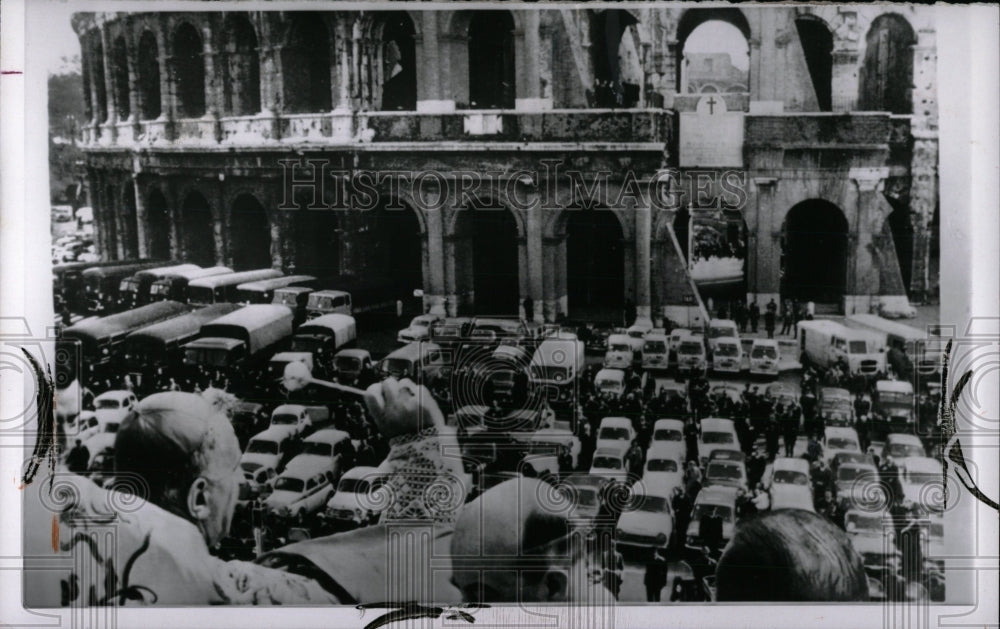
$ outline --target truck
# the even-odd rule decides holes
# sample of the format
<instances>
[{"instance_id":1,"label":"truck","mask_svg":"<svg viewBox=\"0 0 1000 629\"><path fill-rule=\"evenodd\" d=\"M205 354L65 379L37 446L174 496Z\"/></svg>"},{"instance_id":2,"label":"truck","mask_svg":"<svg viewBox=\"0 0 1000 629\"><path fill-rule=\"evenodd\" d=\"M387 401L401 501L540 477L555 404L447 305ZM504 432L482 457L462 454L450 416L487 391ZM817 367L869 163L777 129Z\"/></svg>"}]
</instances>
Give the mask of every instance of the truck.
<instances>
[{"instance_id":1,"label":"truck","mask_svg":"<svg viewBox=\"0 0 1000 629\"><path fill-rule=\"evenodd\" d=\"M912 373L897 373L897 377L909 379L913 377L923 380L936 379L940 374L942 350L940 339L935 335L898 322L885 319L877 315L864 313L848 315L845 319L845 323L848 327L867 331L875 336L884 347L901 350L912 364Z\"/></svg>"},{"instance_id":2,"label":"truck","mask_svg":"<svg viewBox=\"0 0 1000 629\"><path fill-rule=\"evenodd\" d=\"M531 358L528 371L529 382L533 387L542 388L546 391L545 395L551 404L576 404L581 379L585 370L585 350L584 343L577 339L548 338L541 342Z\"/></svg>"},{"instance_id":3,"label":"truck","mask_svg":"<svg viewBox=\"0 0 1000 629\"><path fill-rule=\"evenodd\" d=\"M85 365L95 366L107 364L117 357L118 351L130 333L153 324L186 314L192 309L187 305L172 301L168 301L145 305L139 308L101 318L86 319L62 331L62 338L78 341L81 346L81 357Z\"/></svg>"},{"instance_id":4,"label":"truck","mask_svg":"<svg viewBox=\"0 0 1000 629\"><path fill-rule=\"evenodd\" d=\"M869 378L886 371L886 359L884 349L869 332L850 328L831 320L817 319L798 322L797 342L803 365L810 364L826 369L838 363L845 365L851 374L860 374Z\"/></svg>"},{"instance_id":5,"label":"truck","mask_svg":"<svg viewBox=\"0 0 1000 629\"><path fill-rule=\"evenodd\" d=\"M109 313L118 309L119 288L122 280L129 277L142 270L165 266L169 262L163 261L141 261L139 262L125 263L109 266L101 266L84 270L81 275L83 283L86 303L85 314L98 315Z\"/></svg>"},{"instance_id":6,"label":"truck","mask_svg":"<svg viewBox=\"0 0 1000 629\"><path fill-rule=\"evenodd\" d=\"M294 435L301 437L313 428L330 423L330 410L324 406L309 406L297 404L283 404L276 407L271 413L270 426L288 425L295 427Z\"/></svg>"},{"instance_id":7,"label":"truck","mask_svg":"<svg viewBox=\"0 0 1000 629\"><path fill-rule=\"evenodd\" d=\"M169 368L179 366L183 361L183 345L197 338L204 324L236 311L241 307L234 304L215 304L139 329L127 335L124 341L124 361L129 368Z\"/></svg>"},{"instance_id":8,"label":"truck","mask_svg":"<svg viewBox=\"0 0 1000 629\"><path fill-rule=\"evenodd\" d=\"M141 270L130 276L120 281L118 292L118 300L119 306L128 309L134 308L149 303L151 286L156 281L172 273L183 272L191 272L201 270L200 266L193 264L182 264Z\"/></svg>"},{"instance_id":9,"label":"truck","mask_svg":"<svg viewBox=\"0 0 1000 629\"><path fill-rule=\"evenodd\" d=\"M189 281L187 289L188 303L204 306L216 303L229 302L234 303L238 302L238 286L250 282L280 277L284 275L279 271L272 269L259 269L235 273L202 278Z\"/></svg>"},{"instance_id":10,"label":"truck","mask_svg":"<svg viewBox=\"0 0 1000 629\"><path fill-rule=\"evenodd\" d=\"M237 301L246 305L253 304L266 304L273 303L274 294L277 289L293 286L301 286L310 288L318 280L314 276L306 275L290 275L252 281L237 285Z\"/></svg>"},{"instance_id":11,"label":"truck","mask_svg":"<svg viewBox=\"0 0 1000 629\"><path fill-rule=\"evenodd\" d=\"M872 402L872 407L876 417L886 419L886 425L881 425L877 422L873 422L872 428L878 433L913 433L915 428L914 397L913 387L909 382L900 380L881 380L876 382Z\"/></svg>"},{"instance_id":12,"label":"truck","mask_svg":"<svg viewBox=\"0 0 1000 629\"><path fill-rule=\"evenodd\" d=\"M352 347L356 344L357 332L355 319L351 316L342 314L329 314L309 320L302 324L295 333L291 341L291 350L297 352L310 352L313 357L313 362L325 372L332 370L333 366L332 359L339 350Z\"/></svg>"},{"instance_id":13,"label":"truck","mask_svg":"<svg viewBox=\"0 0 1000 629\"><path fill-rule=\"evenodd\" d=\"M154 281L150 288L150 301L171 300L187 302L187 288L190 282L194 280L231 274L234 272L231 268L223 266L208 267L187 271L175 271L163 274L160 278Z\"/></svg>"},{"instance_id":14,"label":"truck","mask_svg":"<svg viewBox=\"0 0 1000 629\"><path fill-rule=\"evenodd\" d=\"M266 359L269 352L292 334L292 312L285 306L265 304L255 304L247 306L204 325L199 338L183 346L185 363L189 364L231 369L249 366Z\"/></svg>"}]
</instances>

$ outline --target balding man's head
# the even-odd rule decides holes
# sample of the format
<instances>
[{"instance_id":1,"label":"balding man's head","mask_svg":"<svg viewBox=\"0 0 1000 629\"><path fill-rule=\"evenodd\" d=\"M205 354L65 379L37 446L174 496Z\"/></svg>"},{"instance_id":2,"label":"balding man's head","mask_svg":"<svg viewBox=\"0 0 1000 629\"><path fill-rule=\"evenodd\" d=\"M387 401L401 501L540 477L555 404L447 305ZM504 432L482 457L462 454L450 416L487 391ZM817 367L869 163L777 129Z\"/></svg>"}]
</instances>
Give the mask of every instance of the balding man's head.
<instances>
[{"instance_id":1,"label":"balding man's head","mask_svg":"<svg viewBox=\"0 0 1000 629\"><path fill-rule=\"evenodd\" d=\"M470 602L528 602L597 599L594 590L600 590L601 566L596 563L594 574L588 572L588 552L579 533L574 534L566 517L566 506L554 487L539 480L521 477L507 481L490 489L464 507L456 523L451 545L454 583L463 593L463 598Z\"/></svg>"},{"instance_id":2,"label":"balding man's head","mask_svg":"<svg viewBox=\"0 0 1000 629\"><path fill-rule=\"evenodd\" d=\"M769 601L774 602L843 601L856 602L869 600L867 579L862 560L843 531L823 517L809 511L790 509L765 514L739 525L716 570L718 601Z\"/></svg>"},{"instance_id":3,"label":"balding man's head","mask_svg":"<svg viewBox=\"0 0 1000 629\"><path fill-rule=\"evenodd\" d=\"M207 544L217 543L228 531L238 491L240 450L232 426L221 410L198 395L179 392L166 392L152 395L142 400L122 422L115 440L115 460L116 474L132 474L143 482L147 500L194 523L203 531Z\"/></svg>"}]
</instances>

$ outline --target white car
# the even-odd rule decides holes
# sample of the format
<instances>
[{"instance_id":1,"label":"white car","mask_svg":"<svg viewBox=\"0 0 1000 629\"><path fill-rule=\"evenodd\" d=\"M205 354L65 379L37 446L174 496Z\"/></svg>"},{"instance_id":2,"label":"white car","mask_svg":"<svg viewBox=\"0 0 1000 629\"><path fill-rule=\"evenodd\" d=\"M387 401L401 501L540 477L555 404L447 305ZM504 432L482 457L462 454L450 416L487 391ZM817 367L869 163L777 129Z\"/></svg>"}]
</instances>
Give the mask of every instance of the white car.
<instances>
[{"instance_id":1,"label":"white car","mask_svg":"<svg viewBox=\"0 0 1000 629\"><path fill-rule=\"evenodd\" d=\"M683 444L677 444L673 442L653 442L646 454L641 482L646 491L668 496L673 489L682 485L684 470L683 466L685 453Z\"/></svg>"},{"instance_id":2,"label":"white car","mask_svg":"<svg viewBox=\"0 0 1000 629\"><path fill-rule=\"evenodd\" d=\"M238 503L244 506L248 505L252 499L259 497L270 490L274 480L278 476L274 467L265 467L255 463L246 463L241 465L241 468L244 478L243 484L247 487L242 491Z\"/></svg>"},{"instance_id":3,"label":"white car","mask_svg":"<svg viewBox=\"0 0 1000 629\"><path fill-rule=\"evenodd\" d=\"M706 464L712 451L719 449L739 451L740 448L733 421L728 419L720 418L703 418L701 422L701 429L698 440L698 456L702 465Z\"/></svg>"},{"instance_id":4,"label":"white car","mask_svg":"<svg viewBox=\"0 0 1000 629\"><path fill-rule=\"evenodd\" d=\"M765 471L764 480L765 489L769 489L777 485L793 485L807 487L811 487L809 461L799 457L781 457L775 459L774 463Z\"/></svg>"},{"instance_id":5,"label":"white car","mask_svg":"<svg viewBox=\"0 0 1000 629\"><path fill-rule=\"evenodd\" d=\"M627 478L627 472L624 458L625 450L621 448L602 448L598 447L594 454L590 470L590 474L621 482L625 482Z\"/></svg>"},{"instance_id":6,"label":"white car","mask_svg":"<svg viewBox=\"0 0 1000 629\"><path fill-rule=\"evenodd\" d=\"M244 471L257 469L257 467L271 467L277 470L282 459L290 447L295 435L295 426L272 426L251 438L241 458L241 466Z\"/></svg>"},{"instance_id":7,"label":"white car","mask_svg":"<svg viewBox=\"0 0 1000 629\"><path fill-rule=\"evenodd\" d=\"M711 452L709 460L705 466L703 486L716 486L720 485L734 487L746 491L748 482L745 460L745 456L742 452L723 449Z\"/></svg>"},{"instance_id":8,"label":"white car","mask_svg":"<svg viewBox=\"0 0 1000 629\"><path fill-rule=\"evenodd\" d=\"M677 351L677 369L679 373L695 375L704 375L707 369L707 356L702 338L703 337L693 335L680 339Z\"/></svg>"},{"instance_id":9,"label":"white car","mask_svg":"<svg viewBox=\"0 0 1000 629\"><path fill-rule=\"evenodd\" d=\"M344 472L333 494L326 503L325 517L332 522L352 524L356 526L362 526L373 522L381 511L390 505L379 499L385 497L376 493L384 478L377 468L368 466L358 466Z\"/></svg>"},{"instance_id":10,"label":"white car","mask_svg":"<svg viewBox=\"0 0 1000 629\"><path fill-rule=\"evenodd\" d=\"M308 515L315 513L325 506L334 489L331 481L332 473L320 465L310 469L305 467L294 470L287 470L277 477L273 484L273 490L263 503L265 508L272 514L283 517L289 517L301 521Z\"/></svg>"},{"instance_id":11,"label":"white car","mask_svg":"<svg viewBox=\"0 0 1000 629\"><path fill-rule=\"evenodd\" d=\"M894 545L893 538L895 534L895 528L890 514L886 510L874 511L862 509L848 509L844 516L845 529L849 537L867 537L879 540L888 537L887 542Z\"/></svg>"},{"instance_id":12,"label":"white car","mask_svg":"<svg viewBox=\"0 0 1000 629\"><path fill-rule=\"evenodd\" d=\"M900 466L900 479L905 499L918 505L925 511L931 513L941 513L944 509L944 475L942 463L936 459L928 457L913 457L906 459L905 464Z\"/></svg>"},{"instance_id":13,"label":"white car","mask_svg":"<svg viewBox=\"0 0 1000 629\"><path fill-rule=\"evenodd\" d=\"M750 375L760 375L777 377L779 374L779 368L780 354L778 341L774 339L753 339L751 347L749 351L749 371Z\"/></svg>"},{"instance_id":14,"label":"white car","mask_svg":"<svg viewBox=\"0 0 1000 629\"><path fill-rule=\"evenodd\" d=\"M632 338L624 334L611 334L607 340L607 349L604 360L604 367L610 369L619 369L624 370L632 367L634 357Z\"/></svg>"},{"instance_id":15,"label":"white car","mask_svg":"<svg viewBox=\"0 0 1000 629\"><path fill-rule=\"evenodd\" d=\"M598 449L607 448L627 450L634 440L636 436L631 420L625 417L605 417L601 421L598 429L596 447Z\"/></svg>"},{"instance_id":16,"label":"white car","mask_svg":"<svg viewBox=\"0 0 1000 629\"><path fill-rule=\"evenodd\" d=\"M824 429L823 456L829 464L838 453L847 452L861 454L859 439L856 430L852 428L836 426L829 426Z\"/></svg>"},{"instance_id":17,"label":"white car","mask_svg":"<svg viewBox=\"0 0 1000 629\"><path fill-rule=\"evenodd\" d=\"M702 488L697 495L692 511L690 523L687 530L685 543L688 548L701 549L704 541L701 537L700 525L703 518L713 516L719 517L722 521L722 544L732 538L736 520L736 499L738 491L735 487L717 486Z\"/></svg>"},{"instance_id":18,"label":"white car","mask_svg":"<svg viewBox=\"0 0 1000 629\"><path fill-rule=\"evenodd\" d=\"M915 457L921 458L926 457L926 452L922 443L919 438L914 435L903 433L890 433L887 437L882 453L882 459L884 460L886 456L891 456L898 466L904 466L907 459Z\"/></svg>"},{"instance_id":19,"label":"white car","mask_svg":"<svg viewBox=\"0 0 1000 629\"><path fill-rule=\"evenodd\" d=\"M397 340L399 343L406 344L416 341L429 340L432 326L442 320L442 317L432 314L425 314L414 317L407 328L399 331L397 335Z\"/></svg>"},{"instance_id":20,"label":"white car","mask_svg":"<svg viewBox=\"0 0 1000 629\"><path fill-rule=\"evenodd\" d=\"M94 403L95 413L98 420L101 424L111 421L120 423L131 410L137 402L135 394L130 391L124 390L112 390L101 394L94 399Z\"/></svg>"},{"instance_id":21,"label":"white car","mask_svg":"<svg viewBox=\"0 0 1000 629\"><path fill-rule=\"evenodd\" d=\"M668 496L649 492L635 495L622 512L617 523L615 540L617 544L656 548L666 548L672 536L674 524L674 517Z\"/></svg>"},{"instance_id":22,"label":"white car","mask_svg":"<svg viewBox=\"0 0 1000 629\"><path fill-rule=\"evenodd\" d=\"M712 371L719 373L733 373L738 374L742 367L742 351L740 340L734 337L721 337L713 340L712 345L713 349L712 356Z\"/></svg>"},{"instance_id":23,"label":"white car","mask_svg":"<svg viewBox=\"0 0 1000 629\"><path fill-rule=\"evenodd\" d=\"M667 370L669 367L669 340L667 336L662 334L648 334L643 342L642 351L642 366L644 370Z\"/></svg>"},{"instance_id":24,"label":"white car","mask_svg":"<svg viewBox=\"0 0 1000 629\"><path fill-rule=\"evenodd\" d=\"M559 463L560 454L564 453L569 455L572 469L576 468L581 448L580 440L569 429L555 428L545 428L535 432L530 439L529 451L524 460L524 465L530 466L537 475L544 472L557 477L561 471Z\"/></svg>"},{"instance_id":25,"label":"white car","mask_svg":"<svg viewBox=\"0 0 1000 629\"><path fill-rule=\"evenodd\" d=\"M595 390L601 394L609 394L615 397L620 397L624 394L625 384L625 372L620 369L601 369L595 377L594 386Z\"/></svg>"},{"instance_id":26,"label":"white car","mask_svg":"<svg viewBox=\"0 0 1000 629\"><path fill-rule=\"evenodd\" d=\"M295 435L300 436L311 427L312 423L311 417L306 411L306 406L295 404L284 404L276 407L273 411L270 420L270 426L292 426L295 430Z\"/></svg>"},{"instance_id":27,"label":"white car","mask_svg":"<svg viewBox=\"0 0 1000 629\"><path fill-rule=\"evenodd\" d=\"M303 441L301 452L291 459L286 466L286 470L305 468L313 469L318 466L324 466L328 470L333 472L335 479L342 473L342 461L346 452L353 449L350 436L347 432L330 428L317 431L309 436Z\"/></svg>"},{"instance_id":28,"label":"white car","mask_svg":"<svg viewBox=\"0 0 1000 629\"><path fill-rule=\"evenodd\" d=\"M650 449L659 444L685 444L684 432L684 422L677 419L664 418L656 420L653 426Z\"/></svg>"}]
</instances>

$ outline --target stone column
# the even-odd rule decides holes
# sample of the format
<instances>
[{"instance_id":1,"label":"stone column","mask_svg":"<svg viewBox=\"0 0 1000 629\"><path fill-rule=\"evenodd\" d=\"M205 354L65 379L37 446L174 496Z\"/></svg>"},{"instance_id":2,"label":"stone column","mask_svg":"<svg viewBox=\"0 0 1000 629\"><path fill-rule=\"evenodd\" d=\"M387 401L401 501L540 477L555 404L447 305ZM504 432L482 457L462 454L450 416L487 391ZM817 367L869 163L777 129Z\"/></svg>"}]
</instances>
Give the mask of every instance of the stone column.
<instances>
[{"instance_id":1,"label":"stone column","mask_svg":"<svg viewBox=\"0 0 1000 629\"><path fill-rule=\"evenodd\" d=\"M858 48L861 35L858 31L856 11L847 10L839 13L839 22L831 27L834 28L834 46L832 54L831 100L832 112L849 112L854 110L857 105L859 90L858 62L859 58Z\"/></svg>"},{"instance_id":2,"label":"stone column","mask_svg":"<svg viewBox=\"0 0 1000 629\"><path fill-rule=\"evenodd\" d=\"M530 296L534 304L534 320L540 322L544 321L544 306L545 294L543 289L546 272L542 235L543 229L542 219L544 211L539 202L537 189L526 189L525 197L527 201L525 210L526 220L526 244L527 296Z\"/></svg>"},{"instance_id":3,"label":"stone column","mask_svg":"<svg viewBox=\"0 0 1000 629\"><path fill-rule=\"evenodd\" d=\"M104 54L101 62L104 68L104 79L107 108L107 116L105 125L109 132L111 141L114 142L117 138L117 111L116 102L117 96L114 84L114 74L112 70L111 59L111 47L107 27L101 24L100 31L100 35Z\"/></svg>"},{"instance_id":4,"label":"stone column","mask_svg":"<svg viewBox=\"0 0 1000 629\"><path fill-rule=\"evenodd\" d=\"M515 62L518 72L518 77L517 84L520 89L515 98L515 109L534 111L551 108L551 103L542 98L540 76L540 65L539 61L541 54L540 27L540 11L528 9L522 12L523 22L523 33L515 33L516 41L516 58Z\"/></svg>"},{"instance_id":5,"label":"stone column","mask_svg":"<svg viewBox=\"0 0 1000 629\"><path fill-rule=\"evenodd\" d=\"M133 136L138 138L141 133L141 101L138 83L138 48L131 33L126 34L126 48L127 70L129 86L130 115L129 118L133 127Z\"/></svg>"},{"instance_id":6,"label":"stone column","mask_svg":"<svg viewBox=\"0 0 1000 629\"><path fill-rule=\"evenodd\" d=\"M781 246L781 230L764 221L773 215L775 207L777 179L772 177L754 177L756 208L754 224L748 225L749 235L747 263L749 298L756 298L759 305L764 304L773 299L776 303L780 302Z\"/></svg>"},{"instance_id":7,"label":"stone column","mask_svg":"<svg viewBox=\"0 0 1000 629\"><path fill-rule=\"evenodd\" d=\"M849 268L843 306L845 314L864 313L870 312L874 303L873 297L879 294L879 273L881 269L879 261L873 256L874 238L876 231L880 229L887 213L883 215L880 209L880 200L885 203L881 195L888 172L887 166L879 168L852 168L848 175L856 187L856 212L851 231L848 236L848 262Z\"/></svg>"},{"instance_id":8,"label":"stone column","mask_svg":"<svg viewBox=\"0 0 1000 629\"><path fill-rule=\"evenodd\" d=\"M424 280L424 311L433 314L446 315L446 303L445 268L443 210L432 208L423 211L426 224L426 235L425 233L427 256L427 274Z\"/></svg>"},{"instance_id":9,"label":"stone column","mask_svg":"<svg viewBox=\"0 0 1000 629\"><path fill-rule=\"evenodd\" d=\"M213 132L215 141L220 142L222 138L221 116L224 107L223 102L223 91L220 62L225 60L225 56L218 54L213 36L213 20L209 19L202 24L203 60L205 81L204 85L206 109L206 116L214 119Z\"/></svg>"},{"instance_id":10,"label":"stone column","mask_svg":"<svg viewBox=\"0 0 1000 629\"><path fill-rule=\"evenodd\" d=\"M93 222L95 233L95 242L98 255L104 260L111 260L106 247L104 230L100 222L99 201L97 197L98 193L98 187L95 174L92 169L87 168L84 182L88 203L91 207L93 215Z\"/></svg>"},{"instance_id":11,"label":"stone column","mask_svg":"<svg viewBox=\"0 0 1000 629\"><path fill-rule=\"evenodd\" d=\"M440 13L435 11L423 11L421 14L423 31L422 36L422 56L417 56L421 63L418 90L417 112L430 111L435 112L455 110L455 104L452 96L444 94L444 87L441 82L444 72L442 67L445 62L441 47L449 45L439 34L438 23Z\"/></svg>"},{"instance_id":12,"label":"stone column","mask_svg":"<svg viewBox=\"0 0 1000 629\"><path fill-rule=\"evenodd\" d=\"M136 237L138 249L137 253L139 258L144 258L149 257L149 246L147 229L148 215L145 201L145 197L140 186L139 171L136 164L133 165L132 180L135 201L136 213Z\"/></svg>"},{"instance_id":13,"label":"stone column","mask_svg":"<svg viewBox=\"0 0 1000 629\"><path fill-rule=\"evenodd\" d=\"M626 322L630 325L638 323L646 325L652 325L651 297L650 287L651 241L651 209L646 203L642 206L634 208L635 231L634 235L635 251L635 298L637 318L635 322Z\"/></svg>"},{"instance_id":14,"label":"stone column","mask_svg":"<svg viewBox=\"0 0 1000 629\"><path fill-rule=\"evenodd\" d=\"M337 92L333 95L334 109L341 110L350 110L350 43L351 39L344 18L338 17L335 28L335 41L334 45L337 65L337 80L332 83L336 88Z\"/></svg>"},{"instance_id":15,"label":"stone column","mask_svg":"<svg viewBox=\"0 0 1000 629\"><path fill-rule=\"evenodd\" d=\"M167 122L167 138L172 140L174 136L173 124L176 117L176 102L174 72L172 49L173 47L164 24L164 17L160 15L160 19L156 24L156 36L161 45L158 48L160 72L160 83L161 111L160 118Z\"/></svg>"},{"instance_id":16,"label":"stone column","mask_svg":"<svg viewBox=\"0 0 1000 629\"><path fill-rule=\"evenodd\" d=\"M214 244L216 265L222 266L226 264L228 255L228 245L227 240L228 230L224 229L226 222L226 212L224 206L224 201L223 186L224 176L220 175L218 180L212 187L212 192L209 202L211 205L210 210L212 218L213 238Z\"/></svg>"}]
</instances>

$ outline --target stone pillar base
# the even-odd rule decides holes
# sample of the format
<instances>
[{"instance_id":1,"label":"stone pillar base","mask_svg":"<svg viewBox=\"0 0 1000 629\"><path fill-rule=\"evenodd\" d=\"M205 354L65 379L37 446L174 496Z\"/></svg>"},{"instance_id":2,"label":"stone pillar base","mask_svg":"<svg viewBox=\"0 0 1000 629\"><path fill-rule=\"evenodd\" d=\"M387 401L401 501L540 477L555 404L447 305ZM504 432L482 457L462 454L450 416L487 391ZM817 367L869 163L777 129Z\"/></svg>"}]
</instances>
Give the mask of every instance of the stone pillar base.
<instances>
[{"instance_id":1,"label":"stone pillar base","mask_svg":"<svg viewBox=\"0 0 1000 629\"><path fill-rule=\"evenodd\" d=\"M417 113L445 113L454 112L456 109L455 100L417 100Z\"/></svg>"},{"instance_id":2,"label":"stone pillar base","mask_svg":"<svg viewBox=\"0 0 1000 629\"><path fill-rule=\"evenodd\" d=\"M450 294L445 297L446 302L445 304L446 316L453 317L457 316L458 308L458 296L454 294Z\"/></svg>"},{"instance_id":3,"label":"stone pillar base","mask_svg":"<svg viewBox=\"0 0 1000 629\"><path fill-rule=\"evenodd\" d=\"M641 305L636 307L637 314L636 319L632 324L633 325L653 326L652 315L652 310L650 306L643 306Z\"/></svg>"},{"instance_id":4,"label":"stone pillar base","mask_svg":"<svg viewBox=\"0 0 1000 629\"><path fill-rule=\"evenodd\" d=\"M443 316L447 316L445 303L446 299L444 295L431 295L425 294L423 297L423 307L425 312L432 314Z\"/></svg>"},{"instance_id":5,"label":"stone pillar base","mask_svg":"<svg viewBox=\"0 0 1000 629\"><path fill-rule=\"evenodd\" d=\"M518 111L547 111L552 109L552 100L549 98L517 98L515 101L515 109Z\"/></svg>"},{"instance_id":6,"label":"stone pillar base","mask_svg":"<svg viewBox=\"0 0 1000 629\"><path fill-rule=\"evenodd\" d=\"M765 307L768 302L773 299L775 303L780 305L780 293L747 293L747 304L751 303L756 297L757 304L761 311L762 314Z\"/></svg>"},{"instance_id":7,"label":"stone pillar base","mask_svg":"<svg viewBox=\"0 0 1000 629\"><path fill-rule=\"evenodd\" d=\"M845 315L854 314L858 314L873 313L877 312L879 297L870 295L844 295L843 307Z\"/></svg>"},{"instance_id":8,"label":"stone pillar base","mask_svg":"<svg viewBox=\"0 0 1000 629\"><path fill-rule=\"evenodd\" d=\"M872 297L871 309L874 313L885 318L890 319L912 318L916 316L916 311L912 306L906 295L884 295L880 296Z\"/></svg>"}]
</instances>

